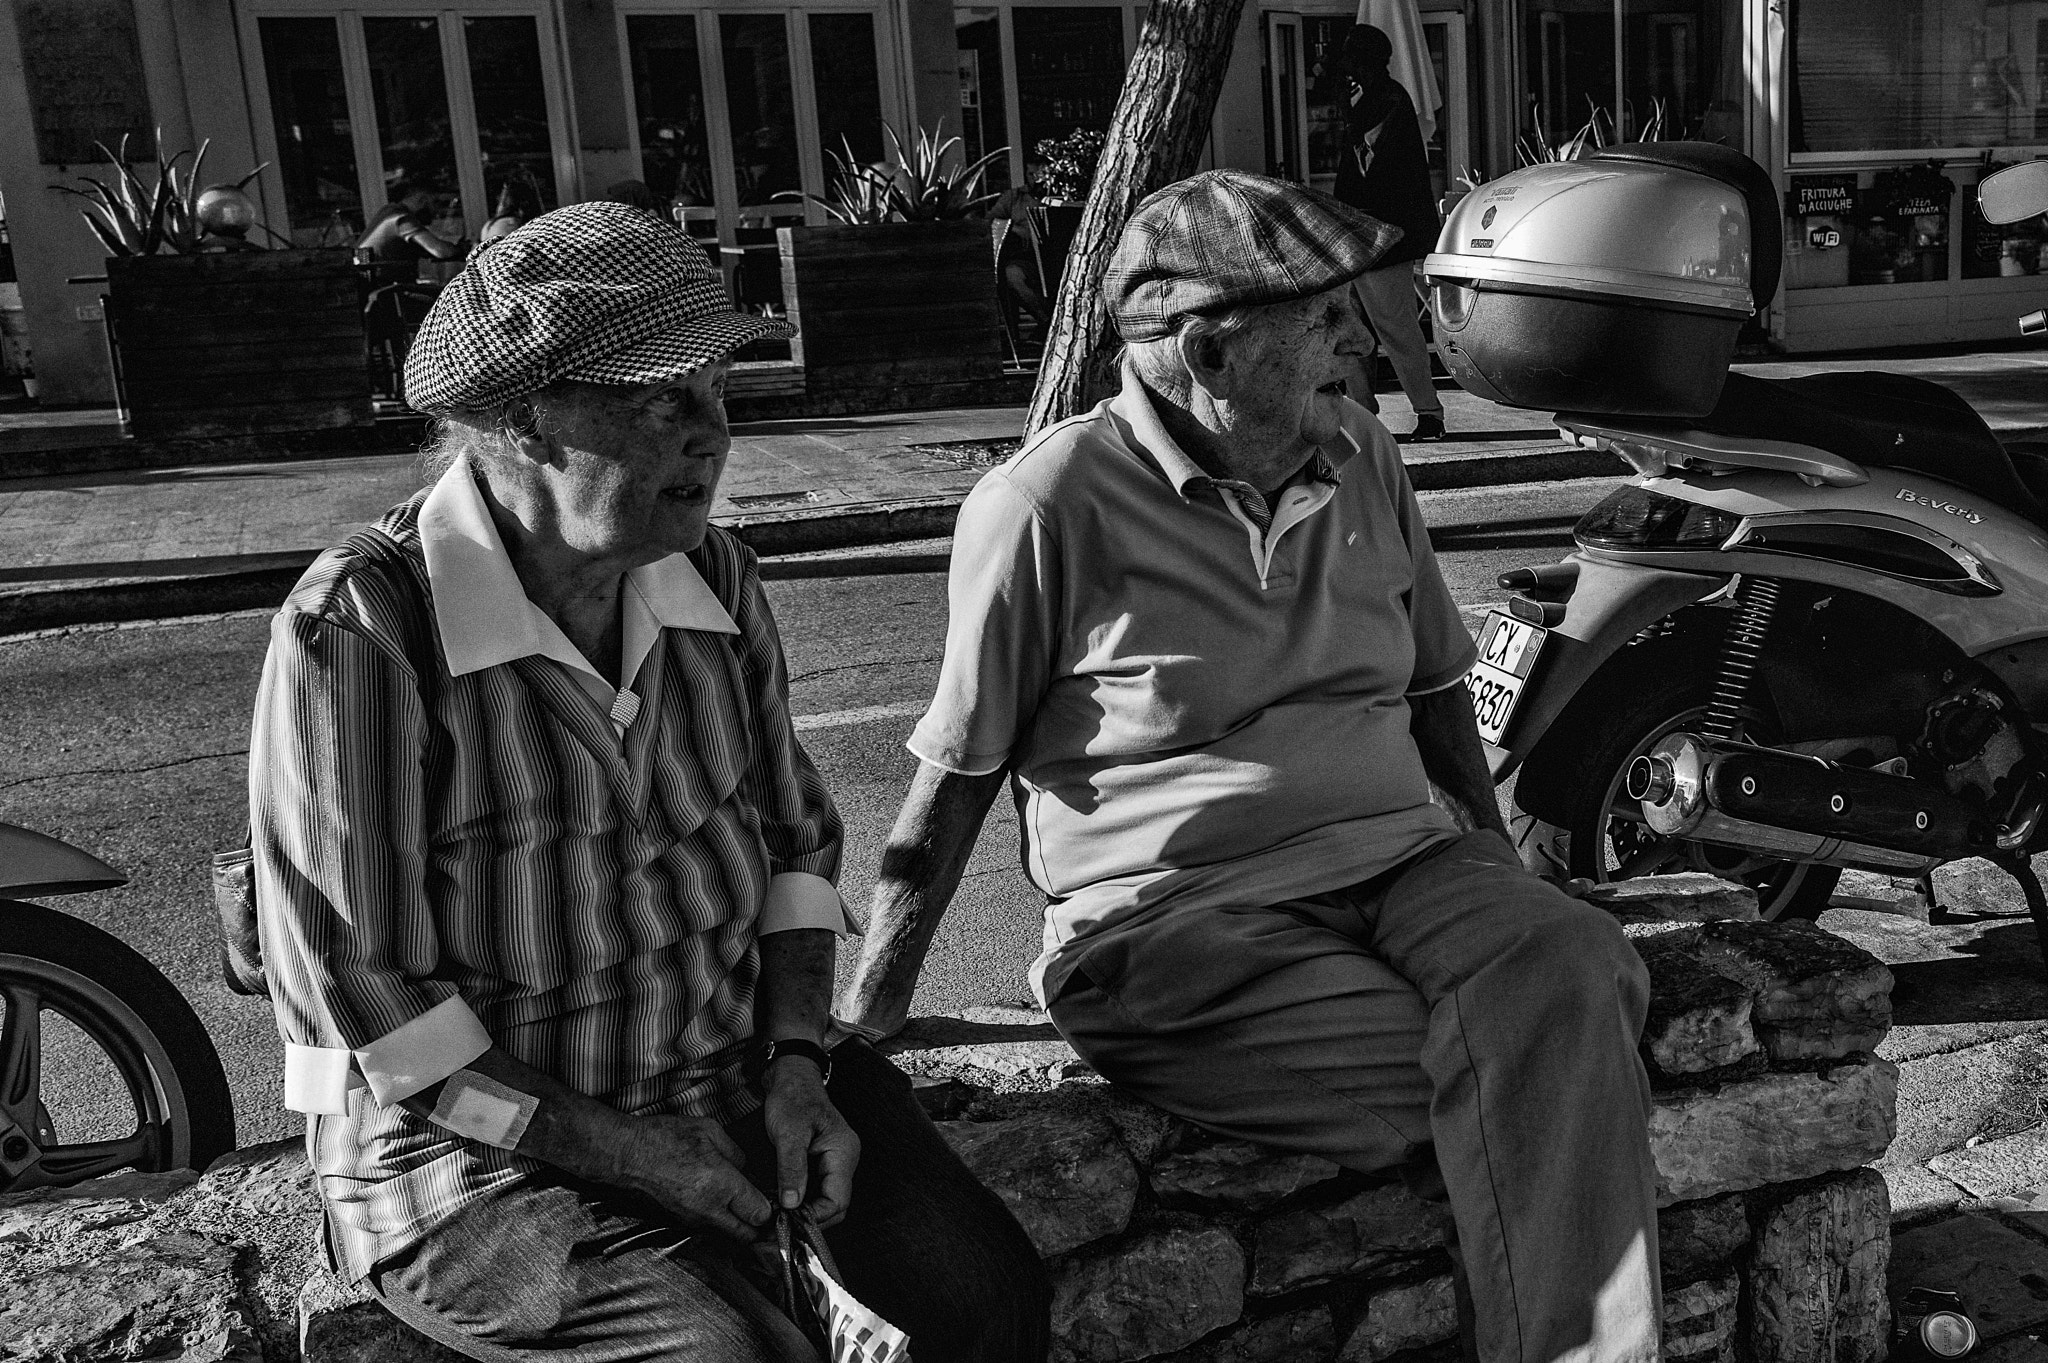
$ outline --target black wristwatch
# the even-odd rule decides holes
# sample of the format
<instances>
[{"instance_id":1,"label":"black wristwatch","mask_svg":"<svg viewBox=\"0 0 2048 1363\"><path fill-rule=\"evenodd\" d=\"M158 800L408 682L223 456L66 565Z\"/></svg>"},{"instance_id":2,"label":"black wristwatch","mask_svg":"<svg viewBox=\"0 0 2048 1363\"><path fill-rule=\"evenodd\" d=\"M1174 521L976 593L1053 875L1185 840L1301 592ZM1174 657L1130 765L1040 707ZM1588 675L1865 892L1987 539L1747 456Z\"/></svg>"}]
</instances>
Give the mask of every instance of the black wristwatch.
<instances>
[{"instance_id":1,"label":"black wristwatch","mask_svg":"<svg viewBox=\"0 0 2048 1363\"><path fill-rule=\"evenodd\" d=\"M828 1052L813 1042L801 1039L785 1039L760 1042L752 1050L744 1067L745 1072L750 1081L760 1083L775 1060L789 1056L801 1057L814 1063L820 1071L821 1081L829 1082L832 1070L832 1061Z\"/></svg>"}]
</instances>

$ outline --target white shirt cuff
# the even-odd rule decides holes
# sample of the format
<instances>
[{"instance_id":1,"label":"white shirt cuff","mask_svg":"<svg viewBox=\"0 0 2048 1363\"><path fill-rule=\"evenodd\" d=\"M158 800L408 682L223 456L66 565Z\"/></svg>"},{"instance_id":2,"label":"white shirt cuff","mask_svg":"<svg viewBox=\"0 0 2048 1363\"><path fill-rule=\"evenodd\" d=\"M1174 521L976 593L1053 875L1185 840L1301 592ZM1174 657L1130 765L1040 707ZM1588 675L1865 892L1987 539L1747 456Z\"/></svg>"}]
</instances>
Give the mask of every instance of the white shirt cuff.
<instances>
[{"instance_id":1,"label":"white shirt cuff","mask_svg":"<svg viewBox=\"0 0 2048 1363\"><path fill-rule=\"evenodd\" d=\"M810 873L793 871L774 874L771 879L757 929L758 937L798 929L825 929L842 937L858 933L858 928L849 915L837 890L828 879Z\"/></svg>"},{"instance_id":2,"label":"white shirt cuff","mask_svg":"<svg viewBox=\"0 0 2048 1363\"><path fill-rule=\"evenodd\" d=\"M313 1047L287 1042L285 1046L284 1105L288 1110L311 1114L345 1115L347 1094L351 1088L361 1086L363 1081L352 1071L353 1053L346 1049Z\"/></svg>"},{"instance_id":3,"label":"white shirt cuff","mask_svg":"<svg viewBox=\"0 0 2048 1363\"><path fill-rule=\"evenodd\" d=\"M354 1052L355 1060L376 1101L382 1106L396 1103L443 1080L488 1050L493 1044L486 1030L459 995L452 995L433 1008Z\"/></svg>"}]
</instances>

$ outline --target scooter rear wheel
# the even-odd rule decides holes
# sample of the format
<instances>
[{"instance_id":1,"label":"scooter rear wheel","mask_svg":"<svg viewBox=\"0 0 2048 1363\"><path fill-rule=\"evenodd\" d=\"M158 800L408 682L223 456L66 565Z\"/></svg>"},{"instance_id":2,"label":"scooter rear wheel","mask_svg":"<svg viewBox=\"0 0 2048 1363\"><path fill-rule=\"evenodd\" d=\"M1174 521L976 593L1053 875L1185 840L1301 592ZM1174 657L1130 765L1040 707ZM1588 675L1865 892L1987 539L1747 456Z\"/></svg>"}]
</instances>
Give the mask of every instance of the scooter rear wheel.
<instances>
[{"instance_id":1,"label":"scooter rear wheel","mask_svg":"<svg viewBox=\"0 0 2048 1363\"><path fill-rule=\"evenodd\" d=\"M188 1002L150 962L118 939L84 921L34 904L0 900L0 1192L72 1184L120 1169L158 1172L180 1168L201 1169L236 1146L231 1095L216 1050Z\"/></svg>"},{"instance_id":2,"label":"scooter rear wheel","mask_svg":"<svg viewBox=\"0 0 2048 1363\"><path fill-rule=\"evenodd\" d=\"M1692 667L1636 672L1622 684L1607 690L1600 705L1579 707L1574 732L1557 734L1557 751L1569 754L1559 787L1566 793L1560 852L1571 875L1603 882L1662 872L1703 871L1748 884L1757 891L1761 914L1766 919L1813 919L1826 909L1841 871L1837 868L1792 861L1658 835L1643 821L1639 803L1626 797L1625 776L1630 763L1670 732L1698 729L1710 699L1711 680ZM1770 743L1761 714L1746 715L1749 741Z\"/></svg>"}]
</instances>

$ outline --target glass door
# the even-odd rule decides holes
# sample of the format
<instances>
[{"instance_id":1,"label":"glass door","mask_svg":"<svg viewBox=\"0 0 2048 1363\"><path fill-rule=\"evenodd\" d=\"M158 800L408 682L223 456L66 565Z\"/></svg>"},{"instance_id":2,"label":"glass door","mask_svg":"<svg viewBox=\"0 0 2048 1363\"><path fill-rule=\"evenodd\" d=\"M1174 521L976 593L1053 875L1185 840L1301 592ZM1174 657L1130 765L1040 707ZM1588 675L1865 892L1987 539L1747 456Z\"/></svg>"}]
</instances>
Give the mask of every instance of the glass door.
<instances>
[{"instance_id":1,"label":"glass door","mask_svg":"<svg viewBox=\"0 0 2048 1363\"><path fill-rule=\"evenodd\" d=\"M559 71L544 55L555 50L548 11L539 4L501 5L488 12L435 9L398 0L372 12L275 0L243 15L245 48L261 68L253 75L260 153L272 163L261 183L274 227L281 217L295 246L350 244L384 205L408 188L426 189L443 215L435 230L446 237L473 237L502 201L524 218L569 200L576 182Z\"/></svg>"},{"instance_id":2,"label":"glass door","mask_svg":"<svg viewBox=\"0 0 2048 1363\"><path fill-rule=\"evenodd\" d=\"M645 10L620 15L637 154L644 180L657 196L673 202L676 219L720 259L741 305L772 313L782 308L776 227L829 219L807 196L829 194L835 156L870 165L886 159L885 119L911 140L916 131L900 124L898 86L883 42L882 11L874 7L766 7L734 3L715 8Z\"/></svg>"}]
</instances>

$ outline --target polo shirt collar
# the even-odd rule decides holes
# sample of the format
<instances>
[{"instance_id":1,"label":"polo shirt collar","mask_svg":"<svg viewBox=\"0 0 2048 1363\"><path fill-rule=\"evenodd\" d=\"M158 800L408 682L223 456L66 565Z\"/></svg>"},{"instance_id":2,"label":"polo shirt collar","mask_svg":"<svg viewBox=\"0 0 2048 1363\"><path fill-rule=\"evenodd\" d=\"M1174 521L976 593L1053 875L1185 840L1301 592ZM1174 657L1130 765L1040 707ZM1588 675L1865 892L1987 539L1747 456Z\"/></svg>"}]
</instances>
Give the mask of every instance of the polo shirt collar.
<instances>
[{"instance_id":1,"label":"polo shirt collar","mask_svg":"<svg viewBox=\"0 0 2048 1363\"><path fill-rule=\"evenodd\" d=\"M1153 460L1183 500L1219 481L1199 467L1175 441L1158 416L1155 400L1127 358L1122 365L1122 387L1109 406L1129 431L1137 451ZM1361 451L1361 444L1348 429L1340 429L1339 444L1320 446L1304 470L1309 480L1334 484L1341 482L1339 470Z\"/></svg>"},{"instance_id":2,"label":"polo shirt collar","mask_svg":"<svg viewBox=\"0 0 2048 1363\"><path fill-rule=\"evenodd\" d=\"M556 657L567 639L526 594L467 465L459 460L440 480L422 505L418 522L434 611L451 676L459 676L534 655ZM622 596L626 651L635 662L652 645L652 633L662 627L738 634L738 628L685 555L677 554L627 572Z\"/></svg>"}]
</instances>

